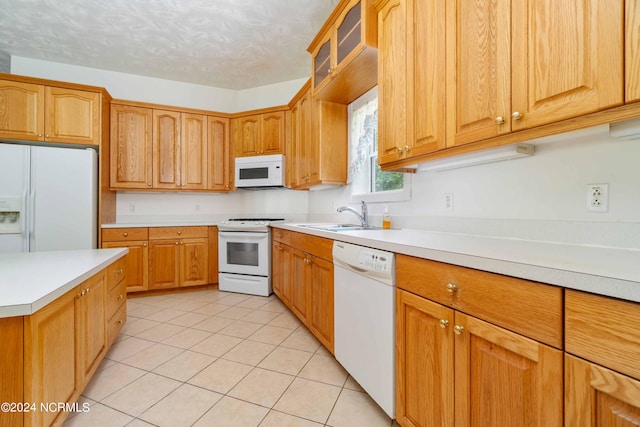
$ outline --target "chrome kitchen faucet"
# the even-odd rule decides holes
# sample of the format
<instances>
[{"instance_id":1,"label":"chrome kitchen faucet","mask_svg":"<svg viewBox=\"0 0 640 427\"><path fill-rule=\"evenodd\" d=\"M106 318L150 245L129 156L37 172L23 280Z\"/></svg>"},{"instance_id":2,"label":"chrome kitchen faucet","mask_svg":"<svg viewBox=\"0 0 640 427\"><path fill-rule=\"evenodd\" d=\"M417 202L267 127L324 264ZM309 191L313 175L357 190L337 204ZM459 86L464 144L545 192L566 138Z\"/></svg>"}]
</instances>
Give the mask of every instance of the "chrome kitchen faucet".
<instances>
[{"instance_id":1,"label":"chrome kitchen faucet","mask_svg":"<svg viewBox=\"0 0 640 427\"><path fill-rule=\"evenodd\" d=\"M367 206L365 201L361 201L361 209L362 213L358 212L355 208L344 206L337 208L337 212L349 211L356 215L360 221L362 227L368 227L368 213Z\"/></svg>"}]
</instances>

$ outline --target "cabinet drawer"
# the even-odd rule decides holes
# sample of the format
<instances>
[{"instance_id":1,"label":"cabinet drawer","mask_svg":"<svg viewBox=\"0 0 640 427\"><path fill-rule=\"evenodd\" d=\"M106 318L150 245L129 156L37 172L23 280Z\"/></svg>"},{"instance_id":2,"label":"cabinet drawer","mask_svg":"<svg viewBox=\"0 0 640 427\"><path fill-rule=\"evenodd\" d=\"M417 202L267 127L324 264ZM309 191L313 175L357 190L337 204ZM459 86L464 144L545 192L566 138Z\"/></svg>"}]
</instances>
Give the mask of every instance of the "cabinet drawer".
<instances>
[{"instance_id":1,"label":"cabinet drawer","mask_svg":"<svg viewBox=\"0 0 640 427\"><path fill-rule=\"evenodd\" d=\"M566 290L565 327L565 351L635 378L640 380L640 366L638 359L640 352L640 304L572 290Z\"/></svg>"},{"instance_id":2,"label":"cabinet drawer","mask_svg":"<svg viewBox=\"0 0 640 427\"><path fill-rule=\"evenodd\" d=\"M126 255L119 259L110 265L109 265L107 270L108 278L108 289L112 289L122 281L126 276Z\"/></svg>"},{"instance_id":3,"label":"cabinet drawer","mask_svg":"<svg viewBox=\"0 0 640 427\"><path fill-rule=\"evenodd\" d=\"M303 233L291 232L291 246L302 251L326 260L332 262L332 256L333 240L315 236L309 235Z\"/></svg>"},{"instance_id":4,"label":"cabinet drawer","mask_svg":"<svg viewBox=\"0 0 640 427\"><path fill-rule=\"evenodd\" d=\"M107 348L111 346L124 325L126 321L126 303L120 306L120 307L108 322L107 327Z\"/></svg>"},{"instance_id":5,"label":"cabinet drawer","mask_svg":"<svg viewBox=\"0 0 640 427\"><path fill-rule=\"evenodd\" d=\"M197 227L153 227L149 229L149 240L158 239L190 238L195 238L208 237L208 226L199 226Z\"/></svg>"},{"instance_id":6,"label":"cabinet drawer","mask_svg":"<svg viewBox=\"0 0 640 427\"><path fill-rule=\"evenodd\" d=\"M148 228L144 228L116 228L102 229L102 241L121 241L144 240L148 240Z\"/></svg>"},{"instance_id":7,"label":"cabinet drawer","mask_svg":"<svg viewBox=\"0 0 640 427\"><path fill-rule=\"evenodd\" d=\"M291 238L291 234L292 234L289 230L285 230L276 228L272 228L272 240L277 241L285 244L290 245Z\"/></svg>"},{"instance_id":8,"label":"cabinet drawer","mask_svg":"<svg viewBox=\"0 0 640 427\"><path fill-rule=\"evenodd\" d=\"M107 294L106 309L106 318L108 319L112 317L112 316L124 302L126 299L126 280L122 280L116 286L109 290Z\"/></svg>"},{"instance_id":9,"label":"cabinet drawer","mask_svg":"<svg viewBox=\"0 0 640 427\"><path fill-rule=\"evenodd\" d=\"M563 316L563 288L501 275L398 254L396 258L396 281L398 287L481 319L508 329L557 348L562 348Z\"/></svg>"}]
</instances>

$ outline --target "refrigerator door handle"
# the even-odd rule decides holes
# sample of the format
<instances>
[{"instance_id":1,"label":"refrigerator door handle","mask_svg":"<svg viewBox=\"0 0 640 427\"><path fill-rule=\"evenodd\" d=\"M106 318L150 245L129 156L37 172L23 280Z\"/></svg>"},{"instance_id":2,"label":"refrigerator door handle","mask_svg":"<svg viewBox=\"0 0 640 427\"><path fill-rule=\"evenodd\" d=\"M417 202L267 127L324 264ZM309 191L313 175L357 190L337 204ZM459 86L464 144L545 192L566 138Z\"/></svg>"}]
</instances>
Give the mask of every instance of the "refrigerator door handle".
<instances>
[{"instance_id":1,"label":"refrigerator door handle","mask_svg":"<svg viewBox=\"0 0 640 427\"><path fill-rule=\"evenodd\" d=\"M35 235L36 223L35 225L36 219L35 211L36 195L36 191L33 187L30 196L30 205L29 210L31 213L29 220L30 225L29 236L29 243L30 251L35 251L36 236Z\"/></svg>"}]
</instances>

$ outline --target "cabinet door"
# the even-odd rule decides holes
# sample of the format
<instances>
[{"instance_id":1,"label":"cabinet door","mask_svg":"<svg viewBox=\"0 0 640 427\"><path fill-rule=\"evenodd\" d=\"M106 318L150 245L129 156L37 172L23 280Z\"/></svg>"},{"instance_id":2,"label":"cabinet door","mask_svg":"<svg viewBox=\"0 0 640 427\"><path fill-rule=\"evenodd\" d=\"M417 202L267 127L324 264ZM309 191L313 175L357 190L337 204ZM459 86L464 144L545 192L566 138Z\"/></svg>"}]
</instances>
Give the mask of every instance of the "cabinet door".
<instances>
[{"instance_id":1,"label":"cabinet door","mask_svg":"<svg viewBox=\"0 0 640 427\"><path fill-rule=\"evenodd\" d=\"M625 101L627 103L640 101L640 1L636 0L626 0L625 25L625 86L626 90L625 95Z\"/></svg>"},{"instance_id":2,"label":"cabinet door","mask_svg":"<svg viewBox=\"0 0 640 427\"><path fill-rule=\"evenodd\" d=\"M522 427L555 426L563 425L563 352L462 313L455 312L455 399L456 427L517 425Z\"/></svg>"},{"instance_id":3,"label":"cabinet door","mask_svg":"<svg viewBox=\"0 0 640 427\"><path fill-rule=\"evenodd\" d=\"M208 116L207 121L209 146L208 147L208 158L209 156L208 170L209 180L208 189L218 191L228 191L230 188L229 182L231 171L229 128L229 119L211 116Z\"/></svg>"},{"instance_id":4,"label":"cabinet door","mask_svg":"<svg viewBox=\"0 0 640 427\"><path fill-rule=\"evenodd\" d=\"M471 2L464 0L447 1L446 22L448 59L447 60L447 120L448 126L447 133L448 145L458 145L488 138L510 132L509 122L511 111L511 20L510 0L479 0ZM500 123L499 117L505 121ZM520 2L524 5L530 2Z\"/></svg>"},{"instance_id":5,"label":"cabinet door","mask_svg":"<svg viewBox=\"0 0 640 427\"><path fill-rule=\"evenodd\" d=\"M379 102L378 131L378 155L380 164L386 164L405 158L404 149L408 143L407 130L408 106L407 91L407 26L406 5L412 0L390 0L378 13L379 48L378 65L378 98Z\"/></svg>"},{"instance_id":6,"label":"cabinet door","mask_svg":"<svg viewBox=\"0 0 640 427\"><path fill-rule=\"evenodd\" d=\"M180 187L181 178L180 175L180 163L181 147L180 140L181 128L180 130L181 120L180 113L172 111L153 110L153 188L164 189L176 189Z\"/></svg>"},{"instance_id":7,"label":"cabinet door","mask_svg":"<svg viewBox=\"0 0 640 427\"><path fill-rule=\"evenodd\" d=\"M344 10L341 16L337 18L335 26L335 45L335 68L333 72L340 72L343 67L356 56L360 53L360 48L364 42L365 36L364 32L366 27L363 22L366 16L363 10L364 6L362 0L351 0Z\"/></svg>"},{"instance_id":8,"label":"cabinet door","mask_svg":"<svg viewBox=\"0 0 640 427\"><path fill-rule=\"evenodd\" d=\"M273 291L286 305L289 301L284 301L284 292L285 268L286 270L284 255L284 245L274 241L272 244L272 285Z\"/></svg>"},{"instance_id":9,"label":"cabinet door","mask_svg":"<svg viewBox=\"0 0 640 427\"><path fill-rule=\"evenodd\" d=\"M76 297L76 292L69 292L30 316L25 317L25 339L24 366L25 370L24 385L24 402L41 402L68 402L76 399L79 395L78 387L80 382L77 378L79 371L75 369L79 363L75 345L80 344L76 339ZM67 415L63 412L48 412L38 411L25 413L25 425L42 426L49 426Z\"/></svg>"},{"instance_id":10,"label":"cabinet door","mask_svg":"<svg viewBox=\"0 0 640 427\"><path fill-rule=\"evenodd\" d=\"M111 109L111 147L110 170L110 184L112 188L143 189L152 187L153 146L152 141L152 113L151 109L112 104Z\"/></svg>"},{"instance_id":11,"label":"cabinet door","mask_svg":"<svg viewBox=\"0 0 640 427\"><path fill-rule=\"evenodd\" d=\"M107 286L107 271L103 270L80 285L80 296L76 301L76 328L78 353L78 377L81 382L80 388L84 387L102 359L101 357L106 350L106 330L105 305Z\"/></svg>"},{"instance_id":12,"label":"cabinet door","mask_svg":"<svg viewBox=\"0 0 640 427\"><path fill-rule=\"evenodd\" d=\"M44 141L44 86L10 81L0 81L0 137L10 139Z\"/></svg>"},{"instance_id":13,"label":"cabinet door","mask_svg":"<svg viewBox=\"0 0 640 427\"><path fill-rule=\"evenodd\" d=\"M308 312L308 306L309 286L307 277L308 275L307 268L308 258L307 254L297 249L293 249L291 254L292 258L291 267L292 267L291 276L292 285L291 302L291 309L300 319L303 323L307 324Z\"/></svg>"},{"instance_id":14,"label":"cabinet door","mask_svg":"<svg viewBox=\"0 0 640 427\"><path fill-rule=\"evenodd\" d=\"M445 57L445 0L407 0L407 33L408 67L406 79L408 80L407 98L408 104L408 149L407 156L412 157L445 148L445 120L446 108L445 85L446 78L445 69L446 64Z\"/></svg>"},{"instance_id":15,"label":"cabinet door","mask_svg":"<svg viewBox=\"0 0 640 427\"><path fill-rule=\"evenodd\" d=\"M285 133L285 115L284 111L279 111L261 115L261 145L259 154L263 155L278 154L282 154L284 151L286 134Z\"/></svg>"},{"instance_id":16,"label":"cabinet door","mask_svg":"<svg viewBox=\"0 0 640 427\"><path fill-rule=\"evenodd\" d=\"M238 118L234 120L234 142L236 157L259 155L260 147L260 130L261 126L260 121L260 114Z\"/></svg>"},{"instance_id":17,"label":"cabinet door","mask_svg":"<svg viewBox=\"0 0 640 427\"><path fill-rule=\"evenodd\" d=\"M334 65L332 58L332 52L335 48L332 48L332 39L331 37L333 29L331 27L324 36L324 40L318 43L318 47L312 54L313 70L313 74L312 78L314 91L318 91L327 84L331 77L331 73Z\"/></svg>"},{"instance_id":18,"label":"cabinet door","mask_svg":"<svg viewBox=\"0 0 640 427\"><path fill-rule=\"evenodd\" d=\"M180 159L181 169L181 178L180 189L193 189L204 190L208 183L208 175L207 171L208 163L208 142L207 133L208 129L207 116L194 114L181 113L181 155Z\"/></svg>"},{"instance_id":19,"label":"cabinet door","mask_svg":"<svg viewBox=\"0 0 640 427\"><path fill-rule=\"evenodd\" d=\"M310 90L303 96L299 102L299 110L298 131L296 141L297 179L299 187L303 187L309 182L310 176L310 171L311 143L313 136L312 114L313 114L313 101Z\"/></svg>"},{"instance_id":20,"label":"cabinet door","mask_svg":"<svg viewBox=\"0 0 640 427\"><path fill-rule=\"evenodd\" d=\"M310 257L311 261L310 268L310 285L309 289L311 302L309 306L309 328L325 347L332 353L334 353L334 282L333 278L334 272L334 268L332 263L316 257Z\"/></svg>"},{"instance_id":21,"label":"cabinet door","mask_svg":"<svg viewBox=\"0 0 640 427\"><path fill-rule=\"evenodd\" d=\"M208 266L208 279L209 283L218 283L219 264L218 263L218 228L215 226L209 226L208 229L208 251L209 255Z\"/></svg>"},{"instance_id":22,"label":"cabinet door","mask_svg":"<svg viewBox=\"0 0 640 427\"><path fill-rule=\"evenodd\" d=\"M598 427L640 426L640 381L565 353L565 427L572 427L587 426Z\"/></svg>"},{"instance_id":23,"label":"cabinet door","mask_svg":"<svg viewBox=\"0 0 640 427\"><path fill-rule=\"evenodd\" d=\"M103 242L102 248L128 248L129 252L125 255L126 265L125 269L127 274L126 278L127 284L127 292L143 291L148 289L148 241L128 241L126 242Z\"/></svg>"},{"instance_id":24,"label":"cabinet door","mask_svg":"<svg viewBox=\"0 0 640 427\"><path fill-rule=\"evenodd\" d=\"M62 88L46 87L45 92L45 135L46 141L92 145L100 145L101 135L101 94L94 92L88 92Z\"/></svg>"},{"instance_id":25,"label":"cabinet door","mask_svg":"<svg viewBox=\"0 0 640 427\"><path fill-rule=\"evenodd\" d=\"M180 249L179 240L172 239L168 240L149 240L149 289L175 288L179 286L180 256Z\"/></svg>"},{"instance_id":26,"label":"cabinet door","mask_svg":"<svg viewBox=\"0 0 640 427\"><path fill-rule=\"evenodd\" d=\"M569 2L550 0L533 0L526 2L512 2L513 29L512 72L512 114L521 113L522 119L513 119L511 126L512 131L538 126L620 105L624 102L624 68L623 16L624 0L580 0Z\"/></svg>"},{"instance_id":27,"label":"cabinet door","mask_svg":"<svg viewBox=\"0 0 640 427\"><path fill-rule=\"evenodd\" d=\"M398 289L396 296L396 418L402 426L419 427L437 426L450 427L454 426L454 341L452 329L454 322L454 311L439 304Z\"/></svg>"},{"instance_id":28,"label":"cabinet door","mask_svg":"<svg viewBox=\"0 0 640 427\"><path fill-rule=\"evenodd\" d=\"M194 238L192 239L182 239L180 242L180 286L188 286L201 285L209 283L208 276L208 238Z\"/></svg>"}]
</instances>

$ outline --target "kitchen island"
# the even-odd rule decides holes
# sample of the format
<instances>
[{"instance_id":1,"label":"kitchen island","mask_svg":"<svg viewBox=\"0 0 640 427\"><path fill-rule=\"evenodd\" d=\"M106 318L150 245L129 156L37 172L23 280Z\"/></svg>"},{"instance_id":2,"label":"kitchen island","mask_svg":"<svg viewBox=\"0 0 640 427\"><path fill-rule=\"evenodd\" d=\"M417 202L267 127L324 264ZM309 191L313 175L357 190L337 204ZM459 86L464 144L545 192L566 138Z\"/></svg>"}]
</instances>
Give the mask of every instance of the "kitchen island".
<instances>
[{"instance_id":1,"label":"kitchen island","mask_svg":"<svg viewBox=\"0 0 640 427\"><path fill-rule=\"evenodd\" d=\"M93 375L126 320L126 274L124 260L127 249L94 249L67 251L6 254L0 255L0 340L2 347L0 354L0 376L2 383L0 390L0 402L7 402L0 415L0 426L40 425L60 425L71 411L84 409L74 404Z\"/></svg>"}]
</instances>

